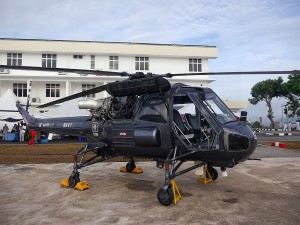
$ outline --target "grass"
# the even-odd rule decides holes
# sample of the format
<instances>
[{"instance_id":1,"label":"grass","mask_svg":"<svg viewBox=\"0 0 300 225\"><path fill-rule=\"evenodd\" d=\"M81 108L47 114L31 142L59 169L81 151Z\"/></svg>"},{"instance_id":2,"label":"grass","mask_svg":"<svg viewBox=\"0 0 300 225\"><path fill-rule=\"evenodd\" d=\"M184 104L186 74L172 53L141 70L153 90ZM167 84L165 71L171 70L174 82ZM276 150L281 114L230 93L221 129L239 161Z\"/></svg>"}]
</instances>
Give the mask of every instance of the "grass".
<instances>
[{"instance_id":1,"label":"grass","mask_svg":"<svg viewBox=\"0 0 300 225\"><path fill-rule=\"evenodd\" d=\"M70 155L74 154L84 146L84 144L37 144L33 145L21 144L7 144L9 145L2 144L4 145L0 145L0 154L51 154L70 154Z\"/></svg>"},{"instance_id":2,"label":"grass","mask_svg":"<svg viewBox=\"0 0 300 225\"><path fill-rule=\"evenodd\" d=\"M62 163L73 163L74 161L73 155L79 151L85 144L67 143L63 144L37 144L33 145L21 144L0 144L0 164L39 164ZM107 160L109 162L127 162L128 160L123 157L115 157L115 158ZM136 161L144 161L147 159L141 158Z\"/></svg>"},{"instance_id":3,"label":"grass","mask_svg":"<svg viewBox=\"0 0 300 225\"><path fill-rule=\"evenodd\" d=\"M66 143L62 144L38 144L34 145L20 144L0 144L0 164L35 164L60 163L73 163L73 155L85 145L81 143ZM287 149L293 149L300 150L300 141L286 141ZM128 161L122 157L117 157L107 161L121 162L119 161ZM259 144L263 144L271 147L272 142L259 142ZM139 160L143 161L146 159L141 159Z\"/></svg>"}]
</instances>

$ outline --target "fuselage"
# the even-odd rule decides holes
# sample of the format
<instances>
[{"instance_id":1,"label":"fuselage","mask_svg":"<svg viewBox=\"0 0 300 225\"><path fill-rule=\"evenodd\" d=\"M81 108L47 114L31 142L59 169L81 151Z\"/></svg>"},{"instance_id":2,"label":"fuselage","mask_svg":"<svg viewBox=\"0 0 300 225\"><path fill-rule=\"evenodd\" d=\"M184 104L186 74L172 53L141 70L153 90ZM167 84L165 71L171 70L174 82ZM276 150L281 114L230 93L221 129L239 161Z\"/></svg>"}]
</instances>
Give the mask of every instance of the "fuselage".
<instances>
[{"instance_id":1,"label":"fuselage","mask_svg":"<svg viewBox=\"0 0 300 225\"><path fill-rule=\"evenodd\" d=\"M247 159L254 152L256 145L256 139L251 129L243 122L238 121L232 113L211 89L207 88L190 87L183 85L179 85L164 94L158 93L140 96L135 104L132 118L126 119L121 118L108 120L98 119L94 119L90 117L70 117L43 119L35 118L25 115L29 128L49 133L50 132L87 137L89 142L100 143L104 143L113 151L119 155L129 157L146 157L156 159L166 159L170 153L171 150L176 148L176 156L182 156L182 160L197 160L206 162L216 166L232 167L238 163ZM18 106L19 110L22 115L27 114Z\"/></svg>"}]
</instances>

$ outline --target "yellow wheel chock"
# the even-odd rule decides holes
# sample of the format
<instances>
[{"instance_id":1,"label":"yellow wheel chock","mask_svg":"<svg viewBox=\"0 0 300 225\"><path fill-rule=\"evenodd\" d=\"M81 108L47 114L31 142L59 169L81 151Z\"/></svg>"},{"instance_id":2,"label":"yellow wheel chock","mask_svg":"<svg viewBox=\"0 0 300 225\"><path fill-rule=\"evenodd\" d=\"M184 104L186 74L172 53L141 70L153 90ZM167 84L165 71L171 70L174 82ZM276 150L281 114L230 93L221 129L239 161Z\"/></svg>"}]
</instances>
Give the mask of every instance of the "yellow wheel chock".
<instances>
[{"instance_id":1,"label":"yellow wheel chock","mask_svg":"<svg viewBox=\"0 0 300 225\"><path fill-rule=\"evenodd\" d=\"M211 182L213 181L213 180L207 168L207 165L204 165L203 170L203 175L200 175L198 179L198 182L200 182L204 184L205 185L206 185Z\"/></svg>"},{"instance_id":2,"label":"yellow wheel chock","mask_svg":"<svg viewBox=\"0 0 300 225\"><path fill-rule=\"evenodd\" d=\"M174 204L176 205L177 203L181 198L182 197L178 188L176 184L174 179L173 178L170 182L172 191L173 192L174 200Z\"/></svg>"},{"instance_id":3,"label":"yellow wheel chock","mask_svg":"<svg viewBox=\"0 0 300 225\"><path fill-rule=\"evenodd\" d=\"M120 169L120 172L127 172L126 166L122 166Z\"/></svg>"},{"instance_id":4,"label":"yellow wheel chock","mask_svg":"<svg viewBox=\"0 0 300 225\"><path fill-rule=\"evenodd\" d=\"M63 180L61 182L61 187L68 188L69 186L69 180L67 179Z\"/></svg>"},{"instance_id":5,"label":"yellow wheel chock","mask_svg":"<svg viewBox=\"0 0 300 225\"><path fill-rule=\"evenodd\" d=\"M131 172L137 174L143 173L143 171L141 167L137 167Z\"/></svg>"},{"instance_id":6,"label":"yellow wheel chock","mask_svg":"<svg viewBox=\"0 0 300 225\"><path fill-rule=\"evenodd\" d=\"M131 173L139 174L144 172L143 171L141 167L137 167L134 169L133 170ZM126 166L122 166L120 169L120 172L128 172L126 168Z\"/></svg>"},{"instance_id":7,"label":"yellow wheel chock","mask_svg":"<svg viewBox=\"0 0 300 225\"><path fill-rule=\"evenodd\" d=\"M88 189L89 189L89 185L87 181L80 181L82 182L78 182L74 188L74 189L82 191ZM70 187L69 182L69 180L67 179L63 180L61 182L61 187L65 188L69 188Z\"/></svg>"},{"instance_id":8,"label":"yellow wheel chock","mask_svg":"<svg viewBox=\"0 0 300 225\"><path fill-rule=\"evenodd\" d=\"M80 181L82 182L78 182L74 188L77 190L83 191L84 190L89 189L89 185L87 181Z\"/></svg>"}]
</instances>

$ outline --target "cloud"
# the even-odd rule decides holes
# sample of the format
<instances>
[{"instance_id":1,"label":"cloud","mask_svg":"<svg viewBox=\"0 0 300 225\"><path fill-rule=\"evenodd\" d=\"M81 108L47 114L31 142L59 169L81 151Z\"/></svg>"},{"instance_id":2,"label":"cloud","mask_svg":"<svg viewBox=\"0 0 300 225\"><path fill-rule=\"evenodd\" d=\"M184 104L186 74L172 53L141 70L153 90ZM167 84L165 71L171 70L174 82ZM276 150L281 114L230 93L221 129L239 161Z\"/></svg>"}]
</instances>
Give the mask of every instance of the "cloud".
<instances>
[{"instance_id":1,"label":"cloud","mask_svg":"<svg viewBox=\"0 0 300 225\"><path fill-rule=\"evenodd\" d=\"M299 13L300 7L299 0L229 0L225 1L205 0L125 0L121 1L113 0L108 1L102 0L30 0L26 1L16 0L2 0L1 4L0 25L0 37L9 38L30 38L105 41L138 42L188 44L217 46L219 50L219 59L209 61L209 71L286 70L300 69L300 17ZM212 86L228 99L235 97L244 98L249 95L251 88L258 80L262 80L268 76L254 77L244 76L240 78L227 76L223 77L218 76ZM247 94L236 95L235 89Z\"/></svg>"}]
</instances>

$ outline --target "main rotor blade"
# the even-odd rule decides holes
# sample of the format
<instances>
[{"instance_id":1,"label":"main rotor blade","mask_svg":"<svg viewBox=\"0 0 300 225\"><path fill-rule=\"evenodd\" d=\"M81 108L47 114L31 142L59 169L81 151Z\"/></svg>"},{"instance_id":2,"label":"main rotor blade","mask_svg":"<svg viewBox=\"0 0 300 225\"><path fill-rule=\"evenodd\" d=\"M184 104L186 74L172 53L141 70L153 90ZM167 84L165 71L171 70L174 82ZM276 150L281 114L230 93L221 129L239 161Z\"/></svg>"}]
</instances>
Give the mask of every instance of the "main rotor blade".
<instances>
[{"instance_id":1,"label":"main rotor blade","mask_svg":"<svg viewBox=\"0 0 300 225\"><path fill-rule=\"evenodd\" d=\"M24 66L16 66L0 65L0 69L4 69L25 70L41 71L56 72L77 73L78 74L89 74L107 76L134 76L137 74L129 74L125 72L115 72L111 71L93 70L82 69L60 68L46 68L42 67ZM170 78L174 76L183 76L204 75L241 75L254 74L252 75L259 74L300 74L300 70L292 70L288 71L247 71L219 72L208 72L200 73L202 72L192 73L179 73L171 74L173 73L163 74L151 74Z\"/></svg>"},{"instance_id":2,"label":"main rotor blade","mask_svg":"<svg viewBox=\"0 0 300 225\"><path fill-rule=\"evenodd\" d=\"M0 112L20 112L17 110L0 110Z\"/></svg>"},{"instance_id":3,"label":"main rotor blade","mask_svg":"<svg viewBox=\"0 0 300 225\"><path fill-rule=\"evenodd\" d=\"M184 73L172 74L170 73L162 76L168 77L179 76L183 76L200 75L242 75L251 74L255 75L255 74L259 75L268 74L300 74L300 70L293 70L289 71L252 71L230 72L214 72L196 73Z\"/></svg>"},{"instance_id":4,"label":"main rotor blade","mask_svg":"<svg viewBox=\"0 0 300 225\"><path fill-rule=\"evenodd\" d=\"M4 69L23 70L39 71L54 72L64 72L68 73L85 74L87 75L90 74L101 76L101 75L108 76L127 76L129 75L125 72L116 72L110 71L94 70L80 69L62 68L48 68L42 67L24 66L16 66L0 65L0 69Z\"/></svg>"},{"instance_id":5,"label":"main rotor blade","mask_svg":"<svg viewBox=\"0 0 300 225\"><path fill-rule=\"evenodd\" d=\"M39 106L36 108L42 108L65 102L71 100L81 97L83 97L92 94L101 92L106 90L107 86L108 85L102 85L88 90L62 98L48 103Z\"/></svg>"}]
</instances>

